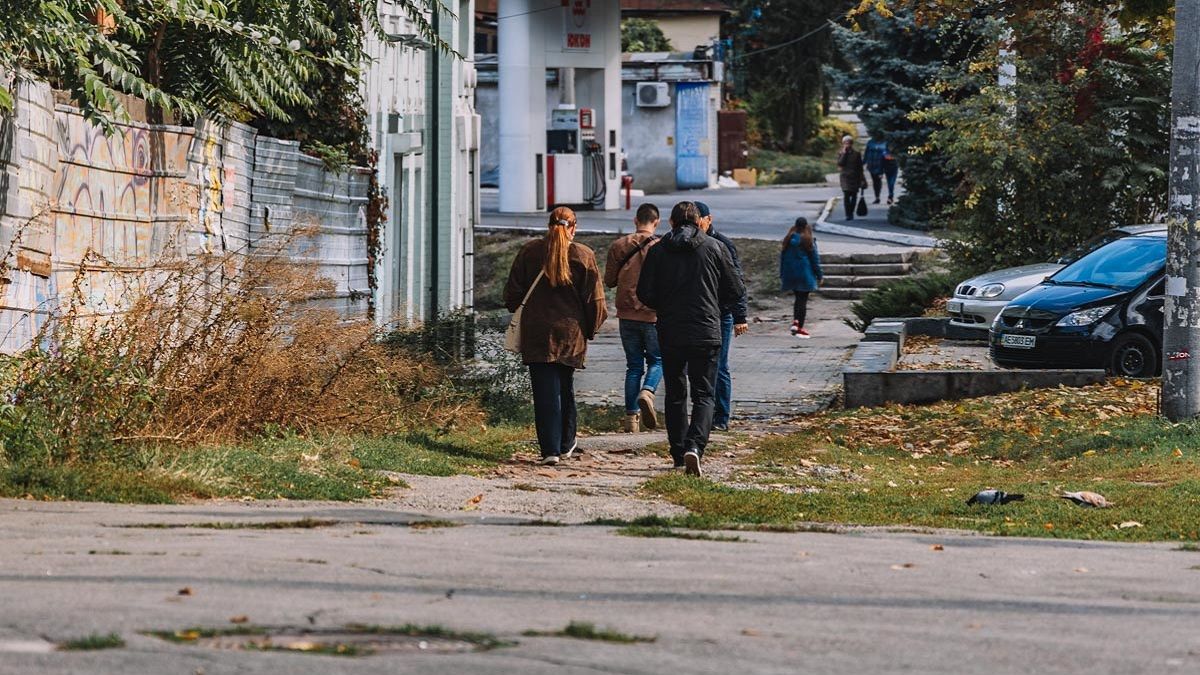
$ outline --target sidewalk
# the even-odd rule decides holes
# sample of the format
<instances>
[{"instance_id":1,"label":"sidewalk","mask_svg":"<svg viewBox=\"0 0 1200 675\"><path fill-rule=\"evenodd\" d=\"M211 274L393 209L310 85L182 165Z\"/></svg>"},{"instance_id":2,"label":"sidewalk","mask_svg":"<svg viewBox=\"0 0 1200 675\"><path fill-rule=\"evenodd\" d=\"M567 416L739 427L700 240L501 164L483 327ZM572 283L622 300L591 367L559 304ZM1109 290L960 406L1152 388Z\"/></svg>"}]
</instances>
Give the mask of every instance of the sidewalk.
<instances>
[{"instance_id":1,"label":"sidewalk","mask_svg":"<svg viewBox=\"0 0 1200 675\"><path fill-rule=\"evenodd\" d=\"M867 199L868 216L856 216L851 220L846 217L842 197L834 197L827 204L817 221L816 232L876 239L899 245L928 248L939 246L938 240L924 232L896 226L889 223L885 186L881 193L881 200L879 204L874 203L873 191L869 187L865 194ZM896 200L904 193L903 183L898 182L896 188Z\"/></svg>"},{"instance_id":2,"label":"sidewalk","mask_svg":"<svg viewBox=\"0 0 1200 675\"><path fill-rule=\"evenodd\" d=\"M735 339L730 358L733 381L734 421L788 417L823 409L835 395L841 381L841 367L850 350L862 336L843 323L842 317L849 315L849 303L821 298L814 294L809 303L811 339L802 340L789 335L790 306L780 305L761 312L751 312L750 332ZM576 373L576 392L582 402L606 405L623 405L625 359L618 332L618 322L615 318L605 323L596 339L589 345L587 368ZM661 408L664 391L660 385L657 402Z\"/></svg>"}]
</instances>

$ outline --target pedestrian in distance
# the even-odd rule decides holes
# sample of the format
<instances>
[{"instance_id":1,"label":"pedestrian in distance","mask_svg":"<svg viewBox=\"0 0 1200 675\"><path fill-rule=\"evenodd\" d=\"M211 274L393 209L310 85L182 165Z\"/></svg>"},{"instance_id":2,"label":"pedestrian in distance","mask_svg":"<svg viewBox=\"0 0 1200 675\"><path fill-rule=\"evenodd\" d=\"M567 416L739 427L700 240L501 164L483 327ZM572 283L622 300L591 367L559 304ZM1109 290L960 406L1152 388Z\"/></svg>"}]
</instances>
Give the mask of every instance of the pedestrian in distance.
<instances>
[{"instance_id":1,"label":"pedestrian in distance","mask_svg":"<svg viewBox=\"0 0 1200 675\"><path fill-rule=\"evenodd\" d=\"M648 203L638 206L634 220L635 232L617 239L609 248L603 280L607 287L616 289L616 307L621 340L626 359L626 373L624 389L625 415L622 426L625 432L638 432L641 428L656 429L658 422L655 406L655 394L662 377L661 356L656 325L657 318L654 310L643 304L637 297L637 285L646 257L659 238L655 233L660 221L659 209L653 204Z\"/></svg>"},{"instance_id":2,"label":"pedestrian in distance","mask_svg":"<svg viewBox=\"0 0 1200 675\"><path fill-rule=\"evenodd\" d=\"M823 281L823 276L818 249L811 225L805 217L798 217L792 227L782 240L780 259L780 276L782 290L794 292L793 320L790 331L793 336L806 340L811 337L806 328L807 305L809 294L815 291Z\"/></svg>"},{"instance_id":3,"label":"pedestrian in distance","mask_svg":"<svg viewBox=\"0 0 1200 675\"><path fill-rule=\"evenodd\" d=\"M577 413L573 381L575 370L584 367L588 342L607 318L606 302L593 250L574 241L577 221L575 213L567 207L557 207L550 215L547 234L525 244L514 259L504 292L505 305L511 313L523 307L520 323L520 354L529 369L533 393L536 429L543 464L553 465L577 451Z\"/></svg>"},{"instance_id":4,"label":"pedestrian in distance","mask_svg":"<svg viewBox=\"0 0 1200 675\"><path fill-rule=\"evenodd\" d=\"M896 180L898 173L898 162L891 150L887 140L877 133L867 144L864 153L864 162L867 170L870 175L874 194L874 204L880 203L882 185L886 176L888 197L886 203L890 205L894 203L894 192Z\"/></svg>"},{"instance_id":5,"label":"pedestrian in distance","mask_svg":"<svg viewBox=\"0 0 1200 675\"><path fill-rule=\"evenodd\" d=\"M689 475L701 476L701 461L713 423L715 382L720 351L722 307L732 306L746 291L725 247L701 230L699 213L694 203L685 201L675 205L670 216L671 230L648 254L638 283L637 294L642 303L657 311L658 335L662 351L665 391L665 416L671 455L676 468L684 468ZM692 403L690 420L687 411L689 389Z\"/></svg>"},{"instance_id":6,"label":"pedestrian in distance","mask_svg":"<svg viewBox=\"0 0 1200 675\"><path fill-rule=\"evenodd\" d=\"M863 158L861 153L853 147L853 138L847 134L842 140L842 147L837 157L837 166L839 170L839 179L840 187L843 192L845 215L848 221L853 221L860 190L865 190L866 181Z\"/></svg>"},{"instance_id":7,"label":"pedestrian in distance","mask_svg":"<svg viewBox=\"0 0 1200 675\"><path fill-rule=\"evenodd\" d=\"M718 371L716 383L713 429L728 431L732 415L732 381L730 369L730 355L733 338L745 334L748 330L748 296L744 292L740 299L730 306L722 307L721 332L722 344L718 362ZM695 204L700 215L700 228L710 237L717 239L726 249L730 256L734 268L744 285L745 279L736 246L729 238L717 232L712 226L713 218L710 208L706 203L697 201Z\"/></svg>"}]
</instances>

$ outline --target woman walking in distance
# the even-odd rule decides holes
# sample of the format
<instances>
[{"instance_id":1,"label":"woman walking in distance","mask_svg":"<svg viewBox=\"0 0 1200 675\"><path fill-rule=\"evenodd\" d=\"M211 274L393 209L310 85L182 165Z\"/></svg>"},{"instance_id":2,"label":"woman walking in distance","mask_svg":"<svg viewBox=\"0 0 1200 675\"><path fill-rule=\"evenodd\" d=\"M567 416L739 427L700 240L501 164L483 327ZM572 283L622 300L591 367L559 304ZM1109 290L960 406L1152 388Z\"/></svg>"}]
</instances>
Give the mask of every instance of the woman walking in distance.
<instances>
[{"instance_id":1,"label":"woman walking in distance","mask_svg":"<svg viewBox=\"0 0 1200 675\"><path fill-rule=\"evenodd\" d=\"M847 134L842 140L842 147L837 157L837 166L839 170L839 179L840 187L843 192L845 215L847 221L854 220L855 209L859 195L859 191L864 189L866 185L863 156L860 152L853 147L853 138Z\"/></svg>"},{"instance_id":2,"label":"woman walking in distance","mask_svg":"<svg viewBox=\"0 0 1200 675\"><path fill-rule=\"evenodd\" d=\"M576 230L576 215L570 208L558 207L550 215L547 234L524 245L514 260L504 292L505 306L513 313L523 304L520 329L520 353L530 372L533 393L537 434L543 464L552 465L572 455L577 449L576 431L577 415L573 383L575 369L584 368L588 340L592 339L607 317L606 303L594 254L590 248L573 242Z\"/></svg>"},{"instance_id":3,"label":"woman walking in distance","mask_svg":"<svg viewBox=\"0 0 1200 675\"><path fill-rule=\"evenodd\" d=\"M808 297L823 282L823 275L816 243L811 226L804 217L799 217L783 239L780 258L780 274L782 290L794 292L793 322L790 330L791 334L799 338L806 339L811 336L805 327Z\"/></svg>"}]
</instances>

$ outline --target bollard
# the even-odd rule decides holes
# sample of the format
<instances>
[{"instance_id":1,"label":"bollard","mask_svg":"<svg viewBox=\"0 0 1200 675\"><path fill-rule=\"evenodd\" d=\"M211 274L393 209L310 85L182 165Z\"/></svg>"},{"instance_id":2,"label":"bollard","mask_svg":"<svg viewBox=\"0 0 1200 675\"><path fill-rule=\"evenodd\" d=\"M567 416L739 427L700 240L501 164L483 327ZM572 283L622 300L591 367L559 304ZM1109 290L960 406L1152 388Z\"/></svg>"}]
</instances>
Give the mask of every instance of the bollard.
<instances>
[{"instance_id":1,"label":"bollard","mask_svg":"<svg viewBox=\"0 0 1200 675\"><path fill-rule=\"evenodd\" d=\"M626 202L625 210L631 210L631 189L633 182L633 177L629 175L624 175L622 178L622 186L625 190Z\"/></svg>"}]
</instances>

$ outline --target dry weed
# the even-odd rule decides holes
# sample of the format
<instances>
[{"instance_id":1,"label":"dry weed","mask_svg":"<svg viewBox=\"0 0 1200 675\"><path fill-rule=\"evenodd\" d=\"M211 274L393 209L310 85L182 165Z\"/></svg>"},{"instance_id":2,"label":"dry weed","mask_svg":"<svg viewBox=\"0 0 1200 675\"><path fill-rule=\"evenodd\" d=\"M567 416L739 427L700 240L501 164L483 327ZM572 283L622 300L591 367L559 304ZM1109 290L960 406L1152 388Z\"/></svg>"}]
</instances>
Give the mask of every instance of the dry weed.
<instances>
[{"instance_id":1,"label":"dry weed","mask_svg":"<svg viewBox=\"0 0 1200 675\"><path fill-rule=\"evenodd\" d=\"M474 403L451 389L439 368L410 354L401 355L380 343L378 329L367 320L348 320L326 304L334 287L309 265L293 262L294 237L264 247L217 256L205 255L153 265L135 273L117 273L117 267L92 252L82 261L69 296L37 337L36 347L9 358L0 377L11 402L0 411L0 433L8 459L37 454L61 462L120 450L123 441L163 440L177 442L233 440L270 431L383 433L479 415ZM95 283L98 278L121 281L118 293Z\"/></svg>"}]
</instances>

